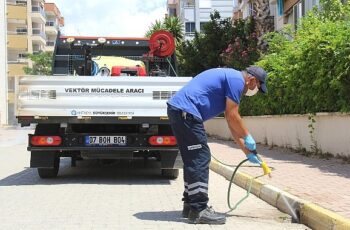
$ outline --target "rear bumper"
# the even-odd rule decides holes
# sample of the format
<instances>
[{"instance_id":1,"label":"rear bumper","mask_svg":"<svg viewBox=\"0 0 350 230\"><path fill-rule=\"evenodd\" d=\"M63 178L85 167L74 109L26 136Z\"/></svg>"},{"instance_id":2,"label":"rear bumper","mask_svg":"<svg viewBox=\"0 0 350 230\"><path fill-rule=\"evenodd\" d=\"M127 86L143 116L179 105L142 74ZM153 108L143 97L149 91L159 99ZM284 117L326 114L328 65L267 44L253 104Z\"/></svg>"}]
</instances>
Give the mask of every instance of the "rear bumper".
<instances>
[{"instance_id":1,"label":"rear bumper","mask_svg":"<svg viewBox=\"0 0 350 230\"><path fill-rule=\"evenodd\" d=\"M179 149L175 146L176 147L60 147L62 146L54 147L36 147L28 146L27 149L29 151L112 151L118 151L116 150L125 151L143 151L147 150L151 151L155 151L159 150L164 151L176 151Z\"/></svg>"},{"instance_id":2,"label":"rear bumper","mask_svg":"<svg viewBox=\"0 0 350 230\"><path fill-rule=\"evenodd\" d=\"M141 134L107 134L112 136L115 135L119 135L126 136L127 142L126 140L127 146L110 145L106 145L96 146L94 145L90 146L85 144L85 137L90 135L88 134L71 134L57 135L62 138L62 142L60 146L32 146L31 141L32 134L28 134L28 145L27 150L30 151L146 151L144 150L153 151L161 150L164 151L174 151L178 150L178 145L172 146L153 146L148 143L148 140L151 135Z\"/></svg>"}]
</instances>

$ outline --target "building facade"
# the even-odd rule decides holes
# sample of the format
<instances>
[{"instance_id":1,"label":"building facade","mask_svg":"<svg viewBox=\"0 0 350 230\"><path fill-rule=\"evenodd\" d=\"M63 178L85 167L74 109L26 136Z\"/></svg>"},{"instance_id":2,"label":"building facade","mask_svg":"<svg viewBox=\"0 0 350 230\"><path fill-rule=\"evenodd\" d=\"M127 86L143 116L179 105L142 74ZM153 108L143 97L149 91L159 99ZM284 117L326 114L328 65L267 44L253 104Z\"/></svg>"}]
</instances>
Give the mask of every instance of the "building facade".
<instances>
[{"instance_id":1,"label":"building facade","mask_svg":"<svg viewBox=\"0 0 350 230\"><path fill-rule=\"evenodd\" d=\"M47 39L46 42L46 51L50 51L53 52L57 36L60 29L60 27L64 27L64 19L61 15L61 13L57 6L53 3L45 3L44 9L45 9L46 18L45 31Z\"/></svg>"},{"instance_id":2,"label":"building facade","mask_svg":"<svg viewBox=\"0 0 350 230\"><path fill-rule=\"evenodd\" d=\"M199 32L203 29L203 25L210 20L210 14L217 10L222 18L231 18L233 10L233 0L168 0L168 14L171 16L176 16L180 18L184 25L185 39L190 39L194 37L195 31Z\"/></svg>"},{"instance_id":3,"label":"building facade","mask_svg":"<svg viewBox=\"0 0 350 230\"><path fill-rule=\"evenodd\" d=\"M278 30L282 29L286 24L290 24L294 26L296 26L302 17L304 17L308 11L312 9L316 6L316 8L320 4L319 0L281 0L283 1L277 0L271 0L271 5L274 6L276 18L275 16L275 29Z\"/></svg>"},{"instance_id":4,"label":"building facade","mask_svg":"<svg viewBox=\"0 0 350 230\"><path fill-rule=\"evenodd\" d=\"M64 25L64 19L61 15L60 12L54 3L47 3L43 0L6 0L7 16L7 40L8 88L9 118L12 119L14 112L14 90L15 76L21 75L25 74L23 68L28 66L31 67L32 65L31 61L27 58L27 54L31 54L43 51L53 51L54 49L55 41L60 27Z\"/></svg>"},{"instance_id":5,"label":"building facade","mask_svg":"<svg viewBox=\"0 0 350 230\"><path fill-rule=\"evenodd\" d=\"M5 0L0 0L0 55L0 126L7 125L8 123L8 113L7 92L7 88L8 90L7 83L7 24L6 9L7 5Z\"/></svg>"},{"instance_id":6,"label":"building facade","mask_svg":"<svg viewBox=\"0 0 350 230\"><path fill-rule=\"evenodd\" d=\"M290 24L295 26L304 15L315 6L319 6L319 0L265 0L265 5L266 4L269 4L269 12L265 13L270 15L269 16L274 18L274 29L278 30L282 29L285 25ZM249 16L254 16L255 12L263 10L260 8L259 10L254 7L254 2L247 0L235 0L234 8L233 19L245 18ZM264 2L263 0L255 2Z\"/></svg>"}]
</instances>

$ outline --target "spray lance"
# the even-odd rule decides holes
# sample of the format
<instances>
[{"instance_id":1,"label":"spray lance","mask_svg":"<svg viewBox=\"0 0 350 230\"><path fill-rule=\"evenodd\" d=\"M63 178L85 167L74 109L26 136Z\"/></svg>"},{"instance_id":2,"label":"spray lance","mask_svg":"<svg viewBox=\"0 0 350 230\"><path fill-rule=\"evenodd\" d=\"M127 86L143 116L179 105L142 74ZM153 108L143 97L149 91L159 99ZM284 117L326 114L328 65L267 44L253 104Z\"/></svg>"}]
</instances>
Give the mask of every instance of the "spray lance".
<instances>
[{"instance_id":1,"label":"spray lance","mask_svg":"<svg viewBox=\"0 0 350 230\"><path fill-rule=\"evenodd\" d=\"M255 179L268 175L271 179L271 173L274 168L268 166L265 161L263 161L261 157L257 156L260 162L261 162L260 166L241 166L249 160L245 159L242 161L237 165L229 165L224 163L220 161L214 157L213 158L220 163L226 166L232 167L236 167L232 175L230 180L229 185L227 196L227 202L229 209L230 210L225 213L229 213L236 209L244 200L248 198L251 192L252 183ZM240 167L261 167L263 170L263 174L255 177L252 177L250 180L246 195L238 201L235 205L231 205L230 197L231 191L231 187L234 182L234 178L237 172ZM257 151L255 150L251 152L257 155Z\"/></svg>"},{"instance_id":2,"label":"spray lance","mask_svg":"<svg viewBox=\"0 0 350 230\"><path fill-rule=\"evenodd\" d=\"M263 170L264 174L263 176L267 175L271 178L272 177L271 174L272 170L271 169L266 163L265 160L264 162L260 156L257 156L260 161L261 163L262 161L261 165L260 165ZM257 151L255 150L252 152L257 155Z\"/></svg>"}]
</instances>

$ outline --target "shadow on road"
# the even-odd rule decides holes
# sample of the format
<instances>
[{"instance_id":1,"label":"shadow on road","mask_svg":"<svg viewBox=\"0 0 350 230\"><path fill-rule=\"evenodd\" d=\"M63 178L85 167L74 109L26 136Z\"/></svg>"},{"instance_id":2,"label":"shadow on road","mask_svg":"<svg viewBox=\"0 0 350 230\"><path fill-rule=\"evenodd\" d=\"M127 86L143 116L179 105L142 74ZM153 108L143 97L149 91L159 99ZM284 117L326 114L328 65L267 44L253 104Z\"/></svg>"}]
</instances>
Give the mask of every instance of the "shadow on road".
<instances>
[{"instance_id":1,"label":"shadow on road","mask_svg":"<svg viewBox=\"0 0 350 230\"><path fill-rule=\"evenodd\" d=\"M104 164L96 160L86 160L77 162L77 167L73 168L70 167L70 159L66 158L61 158L60 170L57 178L49 179L41 179L38 175L37 170L29 168L0 180L0 186L13 186L36 185L49 185L72 184L113 184L117 185L124 184L134 184L138 185L147 184L162 184L166 185L170 184L170 181L161 177L159 163L151 161L145 166L143 161L115 161L114 163Z\"/></svg>"},{"instance_id":2,"label":"shadow on road","mask_svg":"<svg viewBox=\"0 0 350 230\"><path fill-rule=\"evenodd\" d=\"M188 222L187 219L181 217L181 211L155 211L151 212L140 212L133 215L134 216L139 219L142 220L156 221L175 222L181 222L186 223Z\"/></svg>"}]
</instances>

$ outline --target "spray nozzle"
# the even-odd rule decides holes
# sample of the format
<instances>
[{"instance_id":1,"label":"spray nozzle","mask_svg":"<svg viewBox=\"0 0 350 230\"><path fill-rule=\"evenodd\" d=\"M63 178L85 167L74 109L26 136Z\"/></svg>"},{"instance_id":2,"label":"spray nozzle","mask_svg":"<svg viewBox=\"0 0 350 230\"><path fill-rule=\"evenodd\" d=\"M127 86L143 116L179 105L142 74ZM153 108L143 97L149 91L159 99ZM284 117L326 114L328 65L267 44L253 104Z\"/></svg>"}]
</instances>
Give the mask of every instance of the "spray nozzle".
<instances>
[{"instance_id":1,"label":"spray nozzle","mask_svg":"<svg viewBox=\"0 0 350 230\"><path fill-rule=\"evenodd\" d=\"M271 179L271 170L268 166L263 160L261 166L264 172L264 175L268 175Z\"/></svg>"},{"instance_id":2,"label":"spray nozzle","mask_svg":"<svg viewBox=\"0 0 350 230\"><path fill-rule=\"evenodd\" d=\"M266 162L263 161L259 155L258 158L262 163L261 162L261 166L264 172L264 175L268 175L271 179L272 176L271 175L272 170L271 169L266 163ZM255 154L257 154L257 151L255 150L252 152Z\"/></svg>"}]
</instances>

